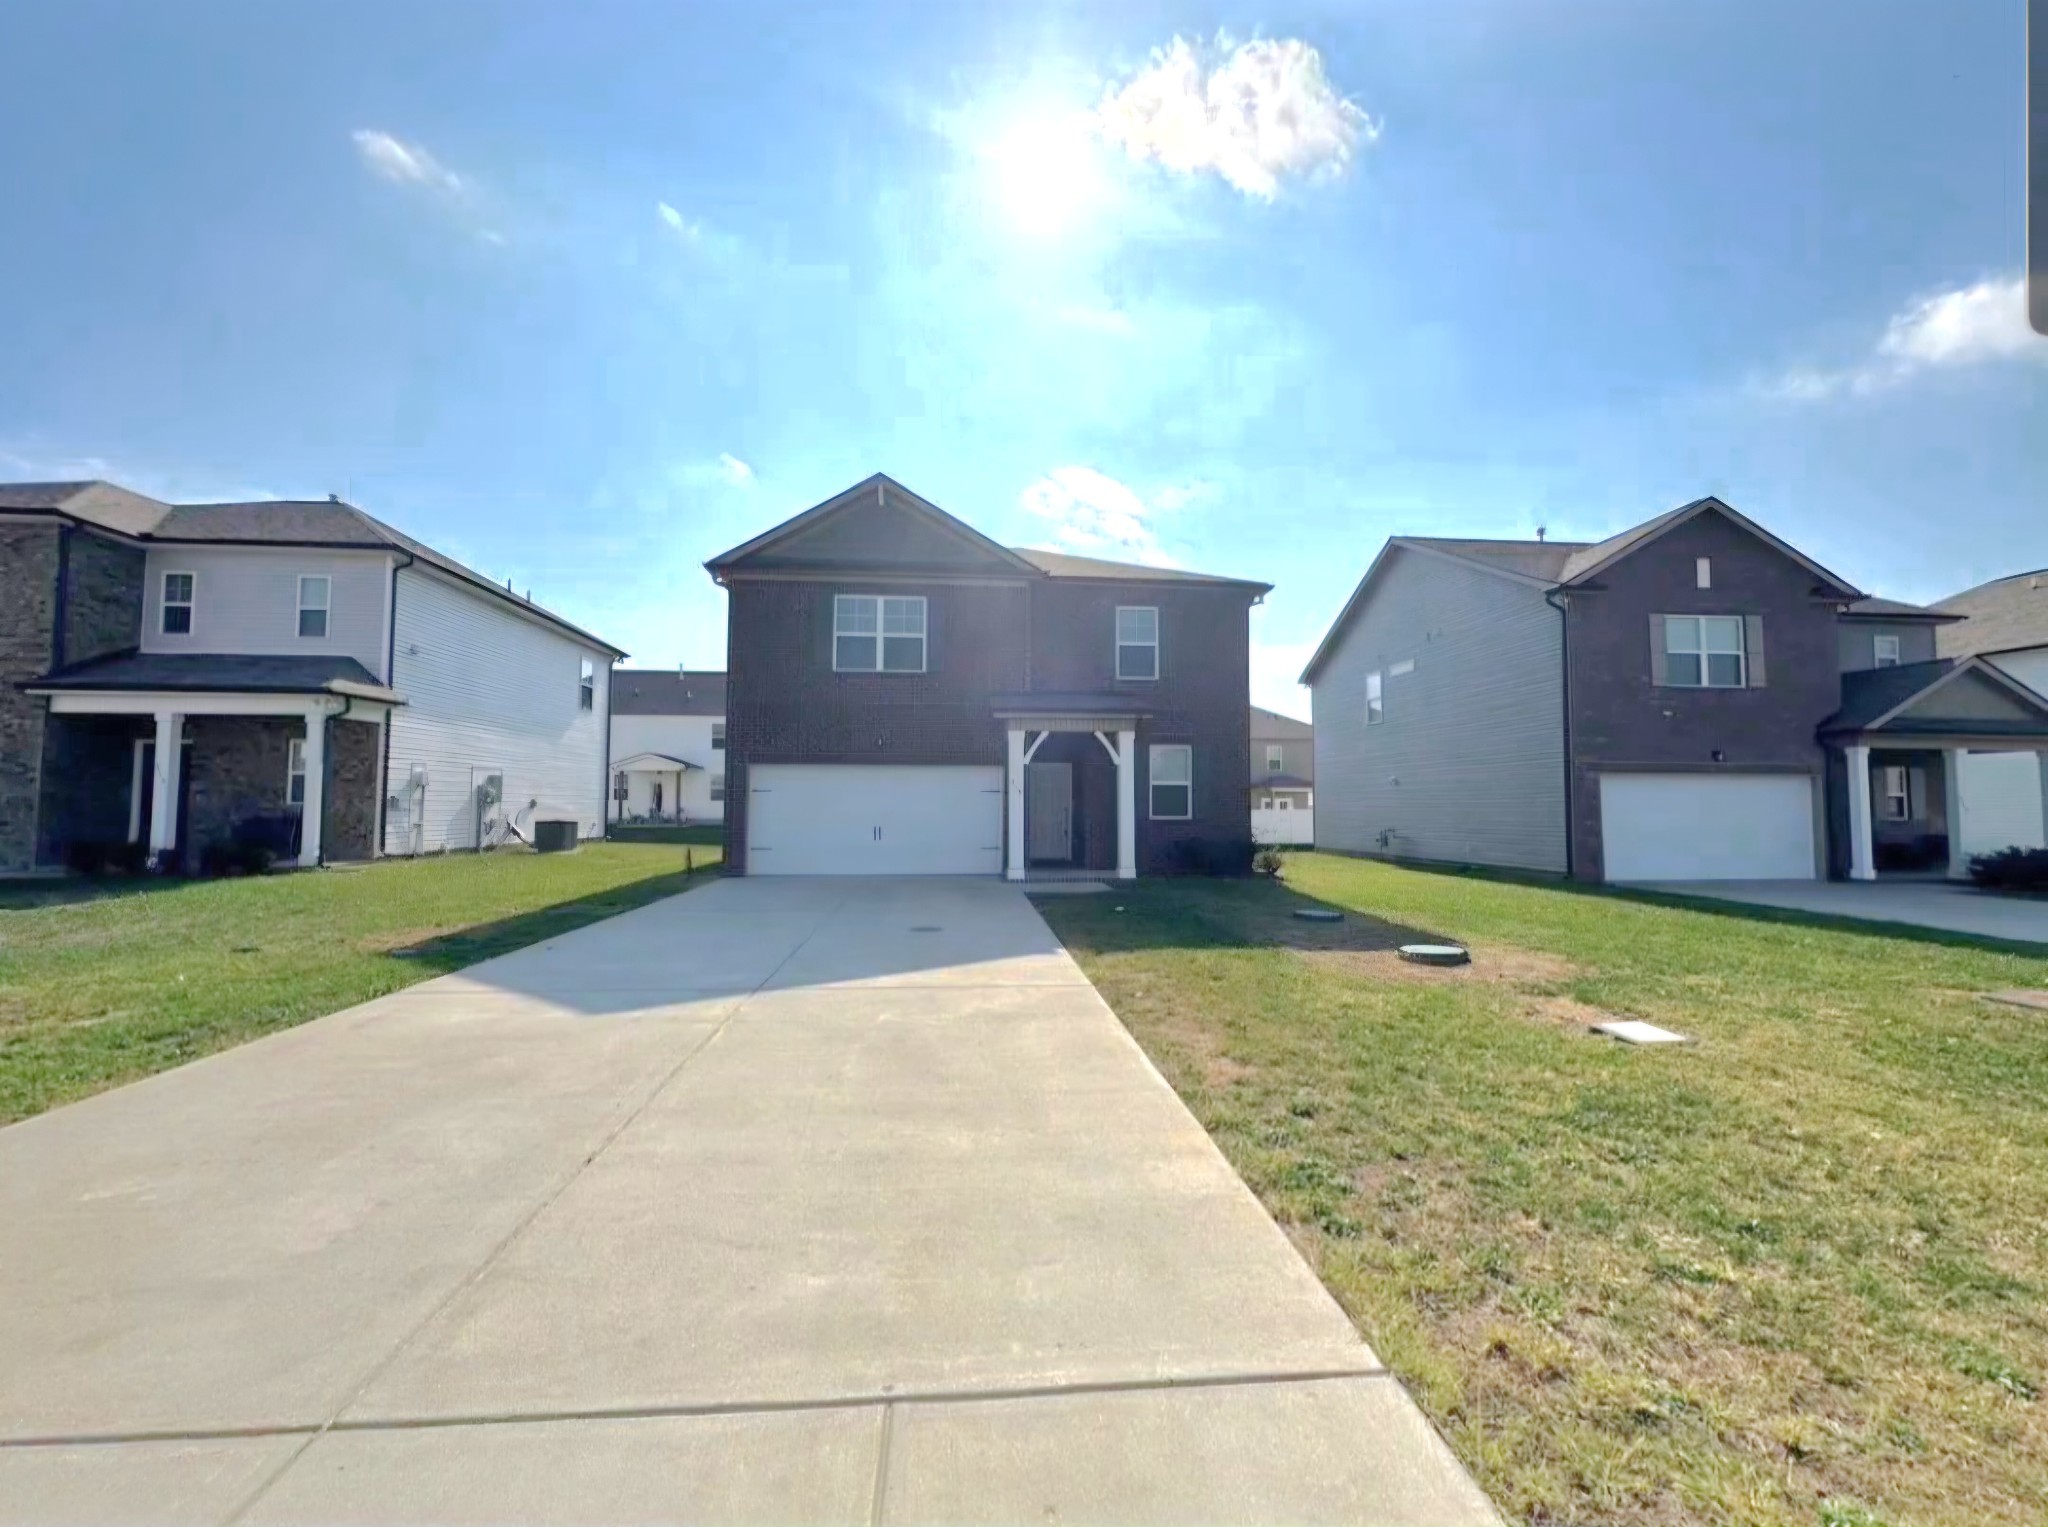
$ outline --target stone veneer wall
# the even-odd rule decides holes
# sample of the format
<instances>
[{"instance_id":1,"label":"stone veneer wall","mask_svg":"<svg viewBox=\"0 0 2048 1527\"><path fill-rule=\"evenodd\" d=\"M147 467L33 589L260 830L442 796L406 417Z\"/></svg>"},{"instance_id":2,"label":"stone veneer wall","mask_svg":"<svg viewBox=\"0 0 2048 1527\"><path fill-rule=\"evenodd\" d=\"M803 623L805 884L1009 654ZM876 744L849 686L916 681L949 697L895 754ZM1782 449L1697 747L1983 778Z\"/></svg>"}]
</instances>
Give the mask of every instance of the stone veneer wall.
<instances>
[{"instance_id":1,"label":"stone veneer wall","mask_svg":"<svg viewBox=\"0 0 2048 1527\"><path fill-rule=\"evenodd\" d=\"M235 826L248 817L286 812L290 738L302 734L302 723L292 717L196 716L188 718L189 784L185 866L195 872L207 846L231 840Z\"/></svg>"},{"instance_id":2,"label":"stone veneer wall","mask_svg":"<svg viewBox=\"0 0 2048 1527\"><path fill-rule=\"evenodd\" d=\"M0 522L0 872L30 868L35 858L46 701L23 694L16 686L47 671L51 660L57 581L59 531L52 523Z\"/></svg>"},{"instance_id":3,"label":"stone veneer wall","mask_svg":"<svg viewBox=\"0 0 2048 1527\"><path fill-rule=\"evenodd\" d=\"M330 861L366 860L374 856L381 761L381 729L372 722L336 719L328 728L328 767L323 832L323 857Z\"/></svg>"}]
</instances>

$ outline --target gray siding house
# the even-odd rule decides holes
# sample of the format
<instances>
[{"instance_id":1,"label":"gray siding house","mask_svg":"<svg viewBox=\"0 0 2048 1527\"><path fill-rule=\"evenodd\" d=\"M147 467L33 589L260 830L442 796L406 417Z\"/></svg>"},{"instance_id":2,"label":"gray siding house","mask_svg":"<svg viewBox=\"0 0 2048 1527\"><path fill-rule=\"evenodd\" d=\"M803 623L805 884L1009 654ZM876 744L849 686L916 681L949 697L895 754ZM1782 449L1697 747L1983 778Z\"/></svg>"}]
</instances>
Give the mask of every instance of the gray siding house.
<instances>
[{"instance_id":1,"label":"gray siding house","mask_svg":"<svg viewBox=\"0 0 2048 1527\"><path fill-rule=\"evenodd\" d=\"M1292 717L1255 706L1250 708L1250 736L1251 802L1253 809L1313 809L1314 746L1312 725Z\"/></svg>"},{"instance_id":2,"label":"gray siding house","mask_svg":"<svg viewBox=\"0 0 2048 1527\"><path fill-rule=\"evenodd\" d=\"M1936 658L1936 634L1954 615L1869 597L1715 498L1691 502L1599 544L1394 537L1379 554L1302 674L1314 696L1320 846L1355 853L1499 866L1626 882L1874 876L1879 870L1962 872L1967 842L1958 790L1975 758L2048 750L2048 700L1981 658Z\"/></svg>"}]
</instances>

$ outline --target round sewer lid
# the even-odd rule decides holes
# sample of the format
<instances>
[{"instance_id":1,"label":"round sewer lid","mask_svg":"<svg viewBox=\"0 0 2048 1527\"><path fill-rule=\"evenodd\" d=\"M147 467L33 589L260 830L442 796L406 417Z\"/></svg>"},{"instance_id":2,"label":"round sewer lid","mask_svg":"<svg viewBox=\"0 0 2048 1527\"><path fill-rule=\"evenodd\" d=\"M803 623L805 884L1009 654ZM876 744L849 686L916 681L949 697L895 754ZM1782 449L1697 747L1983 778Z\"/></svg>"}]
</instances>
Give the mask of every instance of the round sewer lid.
<instances>
[{"instance_id":1,"label":"round sewer lid","mask_svg":"<svg viewBox=\"0 0 2048 1527\"><path fill-rule=\"evenodd\" d=\"M1300 908L1293 911L1292 915L1299 919L1317 922L1337 922L1342 920L1343 913L1333 910Z\"/></svg>"},{"instance_id":2,"label":"round sewer lid","mask_svg":"<svg viewBox=\"0 0 2048 1527\"><path fill-rule=\"evenodd\" d=\"M1439 966L1455 966L1467 964L1470 958L1468 951L1460 946L1444 944L1413 944L1400 946L1399 955L1406 962Z\"/></svg>"}]
</instances>

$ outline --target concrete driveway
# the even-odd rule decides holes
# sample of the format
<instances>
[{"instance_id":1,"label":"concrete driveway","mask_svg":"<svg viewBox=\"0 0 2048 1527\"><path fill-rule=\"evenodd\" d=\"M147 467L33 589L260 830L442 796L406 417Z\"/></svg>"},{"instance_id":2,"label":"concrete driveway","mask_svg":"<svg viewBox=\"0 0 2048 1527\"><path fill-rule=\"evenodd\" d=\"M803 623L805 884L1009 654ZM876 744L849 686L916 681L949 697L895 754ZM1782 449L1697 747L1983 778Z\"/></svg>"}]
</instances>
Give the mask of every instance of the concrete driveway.
<instances>
[{"instance_id":1,"label":"concrete driveway","mask_svg":"<svg viewBox=\"0 0 2048 1527\"><path fill-rule=\"evenodd\" d=\"M2048 901L1990 895L1966 885L1935 881L1879 881L1871 882L1783 881L1728 881L1656 883L1638 888L1684 895L2014 941L2048 943Z\"/></svg>"},{"instance_id":2,"label":"concrete driveway","mask_svg":"<svg viewBox=\"0 0 2048 1527\"><path fill-rule=\"evenodd\" d=\"M1490 1508L1021 895L994 882L725 881L0 1131L0 1520L28 1522L1343 1522L1459 1524L1495 1521Z\"/></svg>"}]
</instances>

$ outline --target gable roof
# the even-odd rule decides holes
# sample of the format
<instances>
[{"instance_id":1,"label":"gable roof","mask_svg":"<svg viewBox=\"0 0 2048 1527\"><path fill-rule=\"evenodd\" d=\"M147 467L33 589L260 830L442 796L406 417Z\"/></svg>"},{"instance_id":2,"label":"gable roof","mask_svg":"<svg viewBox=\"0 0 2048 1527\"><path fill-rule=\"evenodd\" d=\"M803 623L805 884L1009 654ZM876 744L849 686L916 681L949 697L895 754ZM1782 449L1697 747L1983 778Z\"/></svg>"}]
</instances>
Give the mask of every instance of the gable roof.
<instances>
[{"instance_id":1,"label":"gable roof","mask_svg":"<svg viewBox=\"0 0 2048 1527\"><path fill-rule=\"evenodd\" d=\"M1852 601L1864 597L1862 592L1717 498L1710 495L1677 508L1573 554L1558 577L1560 586L1580 585L1626 555L1705 512L1718 513L1808 570L1821 582Z\"/></svg>"},{"instance_id":2,"label":"gable roof","mask_svg":"<svg viewBox=\"0 0 2048 1527\"><path fill-rule=\"evenodd\" d=\"M1949 658L1846 673L1842 676L1842 705L1820 728L1822 735L1883 730L1995 734L2048 735L2048 700L1979 657ZM2022 707L2038 714L2038 720L2005 722L1966 717L1949 720L1936 717L1914 721L1901 715L1944 688L1977 679L2001 689Z\"/></svg>"},{"instance_id":3,"label":"gable roof","mask_svg":"<svg viewBox=\"0 0 2048 1527\"><path fill-rule=\"evenodd\" d=\"M1866 597L1853 602L1842 612L1845 617L1898 620L1909 620L1937 623L1953 622L1964 618L1935 609L1880 597Z\"/></svg>"},{"instance_id":4,"label":"gable roof","mask_svg":"<svg viewBox=\"0 0 2048 1527\"><path fill-rule=\"evenodd\" d=\"M819 530L826 522L850 510L891 506L983 555L992 565L1013 573L1032 573L1038 570L1016 554L900 484L885 474L877 473L704 563L715 580L742 568L745 563Z\"/></svg>"},{"instance_id":5,"label":"gable roof","mask_svg":"<svg viewBox=\"0 0 2048 1527\"><path fill-rule=\"evenodd\" d=\"M1036 548L1016 548L1015 553L1047 575L1060 579L1132 582L1187 583L1240 587L1269 592L1272 586L1261 582L1151 565L1114 561Z\"/></svg>"},{"instance_id":6,"label":"gable roof","mask_svg":"<svg viewBox=\"0 0 2048 1527\"><path fill-rule=\"evenodd\" d=\"M612 765L613 771L634 772L669 772L675 770L702 772L704 766L667 754L647 750L616 761Z\"/></svg>"},{"instance_id":7,"label":"gable roof","mask_svg":"<svg viewBox=\"0 0 2048 1527\"><path fill-rule=\"evenodd\" d=\"M340 654L292 655L176 653L145 653L131 650L104 656L52 671L20 687L34 691L121 691L329 693L403 704L403 698L379 681L358 659Z\"/></svg>"},{"instance_id":8,"label":"gable roof","mask_svg":"<svg viewBox=\"0 0 2048 1527\"><path fill-rule=\"evenodd\" d=\"M613 671L611 693L611 715L723 717L726 713L727 674L720 671L645 670L622 668Z\"/></svg>"},{"instance_id":9,"label":"gable roof","mask_svg":"<svg viewBox=\"0 0 2048 1527\"><path fill-rule=\"evenodd\" d=\"M1945 628L1938 635L1938 647L1944 654L1958 656L2048 646L2048 569L1995 579L1939 601L1935 609L1965 618L1963 623Z\"/></svg>"},{"instance_id":10,"label":"gable roof","mask_svg":"<svg viewBox=\"0 0 2048 1527\"><path fill-rule=\"evenodd\" d=\"M1406 545L1426 549L1515 573L1520 576L1554 582L1562 575L1566 565L1575 554L1588 549L1589 543L1540 540L1512 540L1401 536L1394 538Z\"/></svg>"},{"instance_id":11,"label":"gable roof","mask_svg":"<svg viewBox=\"0 0 2048 1527\"><path fill-rule=\"evenodd\" d=\"M399 551L618 658L624 651L342 500L276 500L183 504L164 503L104 481L84 482L0 484L0 511L54 514L146 543L199 544L293 545Z\"/></svg>"},{"instance_id":12,"label":"gable roof","mask_svg":"<svg viewBox=\"0 0 2048 1527\"><path fill-rule=\"evenodd\" d=\"M1311 723L1257 706L1251 706L1250 711L1251 738L1256 741L1313 738L1313 729Z\"/></svg>"}]
</instances>

